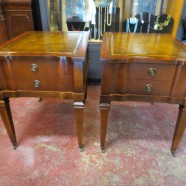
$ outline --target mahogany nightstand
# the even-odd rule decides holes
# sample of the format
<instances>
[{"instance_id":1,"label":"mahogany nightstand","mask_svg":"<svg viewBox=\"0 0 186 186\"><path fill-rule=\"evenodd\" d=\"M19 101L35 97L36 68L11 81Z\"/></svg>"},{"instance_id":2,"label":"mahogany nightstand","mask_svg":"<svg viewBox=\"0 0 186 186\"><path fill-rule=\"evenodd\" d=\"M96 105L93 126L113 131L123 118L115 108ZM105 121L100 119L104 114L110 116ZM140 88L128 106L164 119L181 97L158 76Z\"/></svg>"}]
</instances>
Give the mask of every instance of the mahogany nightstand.
<instances>
[{"instance_id":1,"label":"mahogany nightstand","mask_svg":"<svg viewBox=\"0 0 186 186\"><path fill-rule=\"evenodd\" d=\"M14 97L53 97L57 98L70 99L74 100L74 106L76 117L78 143L81 150L83 150L83 121L84 101L86 98L86 86L87 68L88 64L86 55L88 46L89 32L27 32L11 40L0 46L0 112L9 136L14 148L16 148L17 144L15 132L12 118L9 103L9 98Z\"/></svg>"},{"instance_id":2,"label":"mahogany nightstand","mask_svg":"<svg viewBox=\"0 0 186 186\"><path fill-rule=\"evenodd\" d=\"M105 141L108 117L109 110L111 101L134 101L155 102L159 102L175 104L180 104L179 112L176 126L172 143L171 152L174 156L186 126L186 110L185 106L186 96L186 47L178 41L167 34L145 34L123 33L105 33L103 39L101 53L102 75L101 85L100 108L101 122L100 120L101 143L101 148L104 153Z\"/></svg>"}]
</instances>

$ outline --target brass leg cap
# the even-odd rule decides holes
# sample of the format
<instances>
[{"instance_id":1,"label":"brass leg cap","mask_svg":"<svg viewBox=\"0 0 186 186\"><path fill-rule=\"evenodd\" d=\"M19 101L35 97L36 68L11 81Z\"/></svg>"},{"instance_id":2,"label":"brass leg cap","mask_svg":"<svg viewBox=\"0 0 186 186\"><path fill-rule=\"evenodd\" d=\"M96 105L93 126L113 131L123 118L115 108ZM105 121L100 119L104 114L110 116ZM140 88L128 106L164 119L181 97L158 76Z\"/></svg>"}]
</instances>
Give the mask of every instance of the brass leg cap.
<instances>
[{"instance_id":1,"label":"brass leg cap","mask_svg":"<svg viewBox=\"0 0 186 186\"><path fill-rule=\"evenodd\" d=\"M101 153L105 153L105 147L101 146Z\"/></svg>"},{"instance_id":2,"label":"brass leg cap","mask_svg":"<svg viewBox=\"0 0 186 186\"><path fill-rule=\"evenodd\" d=\"M172 156L175 157L176 157L176 151L171 151Z\"/></svg>"},{"instance_id":3,"label":"brass leg cap","mask_svg":"<svg viewBox=\"0 0 186 186\"><path fill-rule=\"evenodd\" d=\"M18 145L13 145L13 149L16 150L17 146Z\"/></svg>"},{"instance_id":4,"label":"brass leg cap","mask_svg":"<svg viewBox=\"0 0 186 186\"><path fill-rule=\"evenodd\" d=\"M79 146L80 152L82 152L84 151L84 147L82 145L80 148Z\"/></svg>"}]
</instances>

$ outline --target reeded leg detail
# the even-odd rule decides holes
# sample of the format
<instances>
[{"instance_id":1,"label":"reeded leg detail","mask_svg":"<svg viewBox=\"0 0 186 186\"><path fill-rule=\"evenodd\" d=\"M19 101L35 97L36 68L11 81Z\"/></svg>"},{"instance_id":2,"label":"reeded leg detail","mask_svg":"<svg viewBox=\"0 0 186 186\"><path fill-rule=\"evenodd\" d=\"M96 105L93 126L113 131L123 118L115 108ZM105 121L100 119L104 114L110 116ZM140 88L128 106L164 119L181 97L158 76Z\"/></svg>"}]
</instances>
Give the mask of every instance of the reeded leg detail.
<instances>
[{"instance_id":1,"label":"reeded leg detail","mask_svg":"<svg viewBox=\"0 0 186 186\"><path fill-rule=\"evenodd\" d=\"M2 118L3 121L8 134L14 149L18 148L17 147L17 142L15 132L13 121L10 108L9 102L9 98L4 98L4 100L1 100L0 103L0 111Z\"/></svg>"},{"instance_id":2,"label":"reeded leg detail","mask_svg":"<svg viewBox=\"0 0 186 186\"><path fill-rule=\"evenodd\" d=\"M101 103L100 106L100 138L101 152L104 153L105 151L105 141L107 128L108 116L110 108L110 104L108 103Z\"/></svg>"},{"instance_id":3,"label":"reeded leg detail","mask_svg":"<svg viewBox=\"0 0 186 186\"><path fill-rule=\"evenodd\" d=\"M171 153L175 158L176 154L176 151L179 144L183 135L184 131L186 127L186 110L184 106L182 105L179 106L179 111L176 125L173 138L172 143L171 149Z\"/></svg>"},{"instance_id":4,"label":"reeded leg detail","mask_svg":"<svg viewBox=\"0 0 186 186\"><path fill-rule=\"evenodd\" d=\"M74 102L73 106L75 111L76 124L77 132L78 144L81 152L85 151L84 150L83 141L83 128L84 112L84 103L82 102Z\"/></svg>"}]
</instances>

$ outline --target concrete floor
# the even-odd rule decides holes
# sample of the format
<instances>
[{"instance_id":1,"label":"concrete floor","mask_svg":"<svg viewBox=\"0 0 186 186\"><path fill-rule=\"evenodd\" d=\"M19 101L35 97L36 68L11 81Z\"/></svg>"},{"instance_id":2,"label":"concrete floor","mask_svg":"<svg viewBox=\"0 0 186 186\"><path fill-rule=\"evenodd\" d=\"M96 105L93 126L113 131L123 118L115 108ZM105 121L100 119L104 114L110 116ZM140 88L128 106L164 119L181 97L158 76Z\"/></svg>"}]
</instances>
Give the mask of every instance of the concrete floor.
<instances>
[{"instance_id":1,"label":"concrete floor","mask_svg":"<svg viewBox=\"0 0 186 186\"><path fill-rule=\"evenodd\" d=\"M149 103L134 102L112 103L109 119L106 142L106 153L101 155L99 144L99 104L100 86L88 86L88 97L85 105L84 134L85 149L83 153L79 151L77 143L75 124L74 113L71 101L64 101L57 99L45 99L39 103L37 98L21 98L11 99L11 107L17 136L18 144L17 150L13 150L1 119L0 120L0 186L49 186L75 186L73 185L82 186L182 186L186 185L186 134L184 134L182 141L178 150L176 159L170 155L170 148L175 125L178 111L178 105L154 103L154 106Z\"/></svg>"}]
</instances>

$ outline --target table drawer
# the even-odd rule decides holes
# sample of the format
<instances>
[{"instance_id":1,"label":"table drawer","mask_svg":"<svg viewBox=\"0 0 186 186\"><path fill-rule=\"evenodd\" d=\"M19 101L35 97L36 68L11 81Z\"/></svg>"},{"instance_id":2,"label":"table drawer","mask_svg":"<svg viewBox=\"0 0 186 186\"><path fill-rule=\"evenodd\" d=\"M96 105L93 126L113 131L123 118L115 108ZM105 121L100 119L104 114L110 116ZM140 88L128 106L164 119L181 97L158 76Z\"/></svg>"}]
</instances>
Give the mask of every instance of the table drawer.
<instances>
[{"instance_id":1,"label":"table drawer","mask_svg":"<svg viewBox=\"0 0 186 186\"><path fill-rule=\"evenodd\" d=\"M169 96L171 88L172 82L170 81L157 81L139 80L129 80L127 83L127 94L135 94L152 95L165 96Z\"/></svg>"},{"instance_id":2,"label":"table drawer","mask_svg":"<svg viewBox=\"0 0 186 186\"><path fill-rule=\"evenodd\" d=\"M140 80L154 80L171 81L173 80L176 70L176 65L172 64L172 65L161 64L137 63L133 62L135 63L126 64L128 63L109 63L111 64L103 63L102 65L103 69L102 70L102 77L107 78L117 79ZM184 73L181 73L182 77L184 76Z\"/></svg>"},{"instance_id":3,"label":"table drawer","mask_svg":"<svg viewBox=\"0 0 186 186\"><path fill-rule=\"evenodd\" d=\"M48 91L52 90L56 90L56 83L57 79L56 74L56 67L55 60L49 59L51 60L44 59L36 60L32 59L26 59L24 60L20 59L16 59L12 61L13 75L14 80L16 89L19 90L48 90Z\"/></svg>"},{"instance_id":4,"label":"table drawer","mask_svg":"<svg viewBox=\"0 0 186 186\"><path fill-rule=\"evenodd\" d=\"M147 64L135 63L131 63L128 67L127 71L128 75L128 79L133 79L150 80L155 80L168 81L172 81L174 77L176 68L176 65L157 64Z\"/></svg>"}]
</instances>

